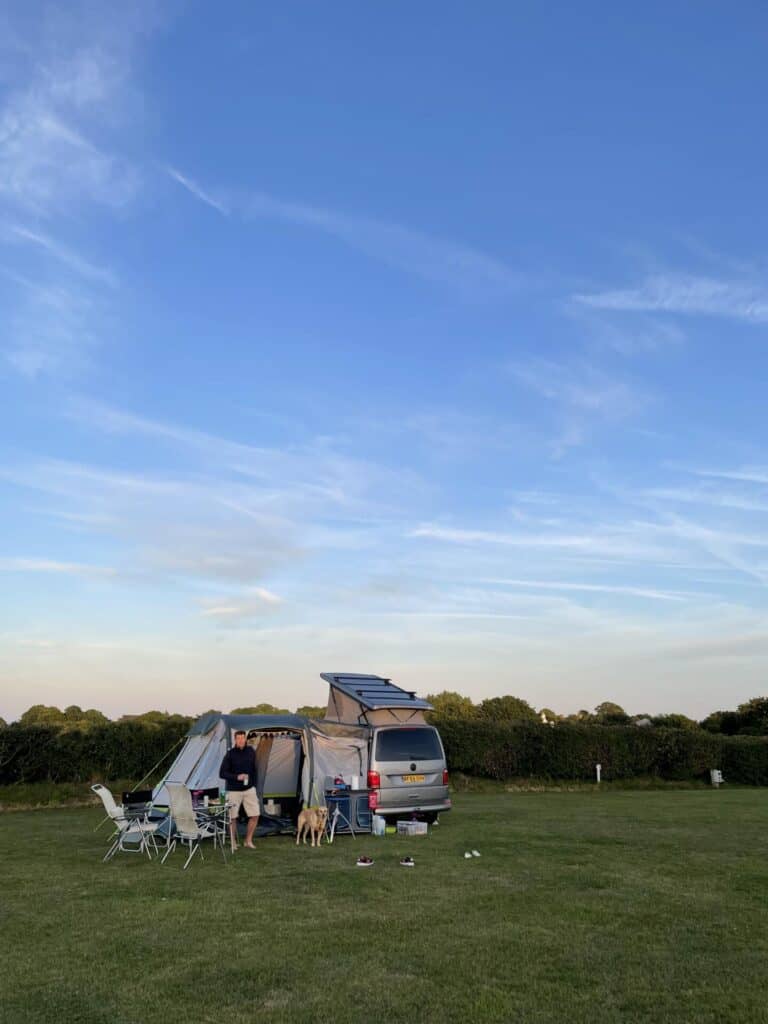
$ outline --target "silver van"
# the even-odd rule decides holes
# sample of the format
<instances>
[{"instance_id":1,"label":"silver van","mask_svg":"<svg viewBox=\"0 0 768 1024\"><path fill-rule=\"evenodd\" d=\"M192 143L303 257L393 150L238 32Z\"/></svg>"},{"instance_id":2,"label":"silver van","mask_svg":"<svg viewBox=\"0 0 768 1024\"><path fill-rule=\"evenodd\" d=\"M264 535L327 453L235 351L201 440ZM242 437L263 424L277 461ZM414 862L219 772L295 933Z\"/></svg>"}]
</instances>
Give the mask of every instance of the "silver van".
<instances>
[{"instance_id":1,"label":"silver van","mask_svg":"<svg viewBox=\"0 0 768 1024\"><path fill-rule=\"evenodd\" d=\"M434 823L439 813L452 809L448 786L448 771L442 742L436 727L424 724L407 725L373 726L369 755L368 788L376 794L376 812L389 819L415 816L421 820Z\"/></svg>"}]
</instances>

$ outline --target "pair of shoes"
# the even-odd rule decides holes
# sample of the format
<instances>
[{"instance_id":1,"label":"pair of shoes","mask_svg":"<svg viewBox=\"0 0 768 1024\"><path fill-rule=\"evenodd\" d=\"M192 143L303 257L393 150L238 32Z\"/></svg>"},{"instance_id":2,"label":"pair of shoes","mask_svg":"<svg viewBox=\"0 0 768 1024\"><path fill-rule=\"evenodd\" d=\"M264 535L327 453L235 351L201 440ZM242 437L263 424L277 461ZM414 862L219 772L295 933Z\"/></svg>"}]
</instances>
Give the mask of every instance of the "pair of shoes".
<instances>
[{"instance_id":1,"label":"pair of shoes","mask_svg":"<svg viewBox=\"0 0 768 1024\"><path fill-rule=\"evenodd\" d=\"M356 866L361 867L373 867L374 861L369 857L365 856L361 856L357 859Z\"/></svg>"},{"instance_id":2,"label":"pair of shoes","mask_svg":"<svg viewBox=\"0 0 768 1024\"><path fill-rule=\"evenodd\" d=\"M470 852L468 851L464 853L464 859L472 859L472 857L480 857L481 855L477 850L473 850Z\"/></svg>"},{"instance_id":3,"label":"pair of shoes","mask_svg":"<svg viewBox=\"0 0 768 1024\"><path fill-rule=\"evenodd\" d=\"M406 856L399 862L401 866L408 867L414 867L415 865L414 859L410 856Z\"/></svg>"}]
</instances>

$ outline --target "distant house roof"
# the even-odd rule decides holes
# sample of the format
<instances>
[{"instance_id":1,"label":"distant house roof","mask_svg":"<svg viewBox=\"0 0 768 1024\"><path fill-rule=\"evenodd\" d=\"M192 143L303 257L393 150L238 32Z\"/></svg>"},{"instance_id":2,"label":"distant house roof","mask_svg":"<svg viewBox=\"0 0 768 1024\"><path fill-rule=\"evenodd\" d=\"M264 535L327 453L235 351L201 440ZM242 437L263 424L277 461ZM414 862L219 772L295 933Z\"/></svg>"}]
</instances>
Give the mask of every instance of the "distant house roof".
<instances>
[{"instance_id":1,"label":"distant house roof","mask_svg":"<svg viewBox=\"0 0 768 1024\"><path fill-rule=\"evenodd\" d=\"M427 701L416 696L415 692L403 690L388 679L373 675L346 673L321 673L321 677L333 687L359 703L362 708L370 710L401 707L424 710L432 710L432 705Z\"/></svg>"}]
</instances>

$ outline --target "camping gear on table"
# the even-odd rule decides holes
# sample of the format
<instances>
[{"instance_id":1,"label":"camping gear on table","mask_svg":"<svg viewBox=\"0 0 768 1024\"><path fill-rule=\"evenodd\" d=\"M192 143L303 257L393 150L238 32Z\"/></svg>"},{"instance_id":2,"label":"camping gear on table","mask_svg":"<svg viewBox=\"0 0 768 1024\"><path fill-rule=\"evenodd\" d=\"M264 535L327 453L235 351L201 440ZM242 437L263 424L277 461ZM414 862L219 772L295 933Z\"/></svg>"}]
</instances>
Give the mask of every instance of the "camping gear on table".
<instances>
[{"instance_id":1,"label":"camping gear on table","mask_svg":"<svg viewBox=\"0 0 768 1024\"><path fill-rule=\"evenodd\" d=\"M196 788L191 790L192 802L195 808L202 806L207 807L209 802L220 800L220 790L218 786L213 786L204 789Z\"/></svg>"},{"instance_id":2,"label":"camping gear on table","mask_svg":"<svg viewBox=\"0 0 768 1024\"><path fill-rule=\"evenodd\" d=\"M145 817L152 809L152 789L142 789L144 790L124 791L121 798L124 809L128 817Z\"/></svg>"}]
</instances>

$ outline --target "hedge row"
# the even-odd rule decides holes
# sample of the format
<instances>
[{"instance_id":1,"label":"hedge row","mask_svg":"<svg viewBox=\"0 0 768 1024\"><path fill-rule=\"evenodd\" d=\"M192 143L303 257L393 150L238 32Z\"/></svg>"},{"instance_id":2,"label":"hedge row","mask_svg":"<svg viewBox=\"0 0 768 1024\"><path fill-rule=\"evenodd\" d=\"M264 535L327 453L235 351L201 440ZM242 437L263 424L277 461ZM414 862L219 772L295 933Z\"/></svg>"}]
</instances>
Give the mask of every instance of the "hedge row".
<instances>
[{"instance_id":1,"label":"hedge row","mask_svg":"<svg viewBox=\"0 0 768 1024\"><path fill-rule=\"evenodd\" d=\"M602 776L605 780L650 776L671 780L707 779L710 768L720 768L728 782L768 786L768 738L723 736L699 730L650 729L559 724L553 728L534 723L486 722L434 717L433 721L441 732L450 768L467 774L498 779L517 777L586 780L595 778L595 763L602 764ZM179 721L160 724L129 722L111 723L82 730L65 730L49 726L23 726L16 724L0 730L0 785L21 782L83 782L95 779L139 779L185 736L189 723Z\"/></svg>"},{"instance_id":2,"label":"hedge row","mask_svg":"<svg viewBox=\"0 0 768 1024\"><path fill-rule=\"evenodd\" d=\"M693 730L559 724L553 728L538 724L471 721L434 716L432 720L441 732L450 768L472 775L497 779L520 777L580 780L595 779L595 764L601 763L603 780L624 779L642 776L654 776L669 780L707 779L711 768L720 768L727 782L768 786L768 738L730 737Z\"/></svg>"},{"instance_id":3,"label":"hedge row","mask_svg":"<svg viewBox=\"0 0 768 1024\"><path fill-rule=\"evenodd\" d=\"M132 779L138 782L188 731L189 723L179 721L160 724L137 723L129 721L90 727L86 729L63 729L52 726L25 726L14 724L0 730L0 785L20 782L81 782L95 780Z\"/></svg>"}]
</instances>

